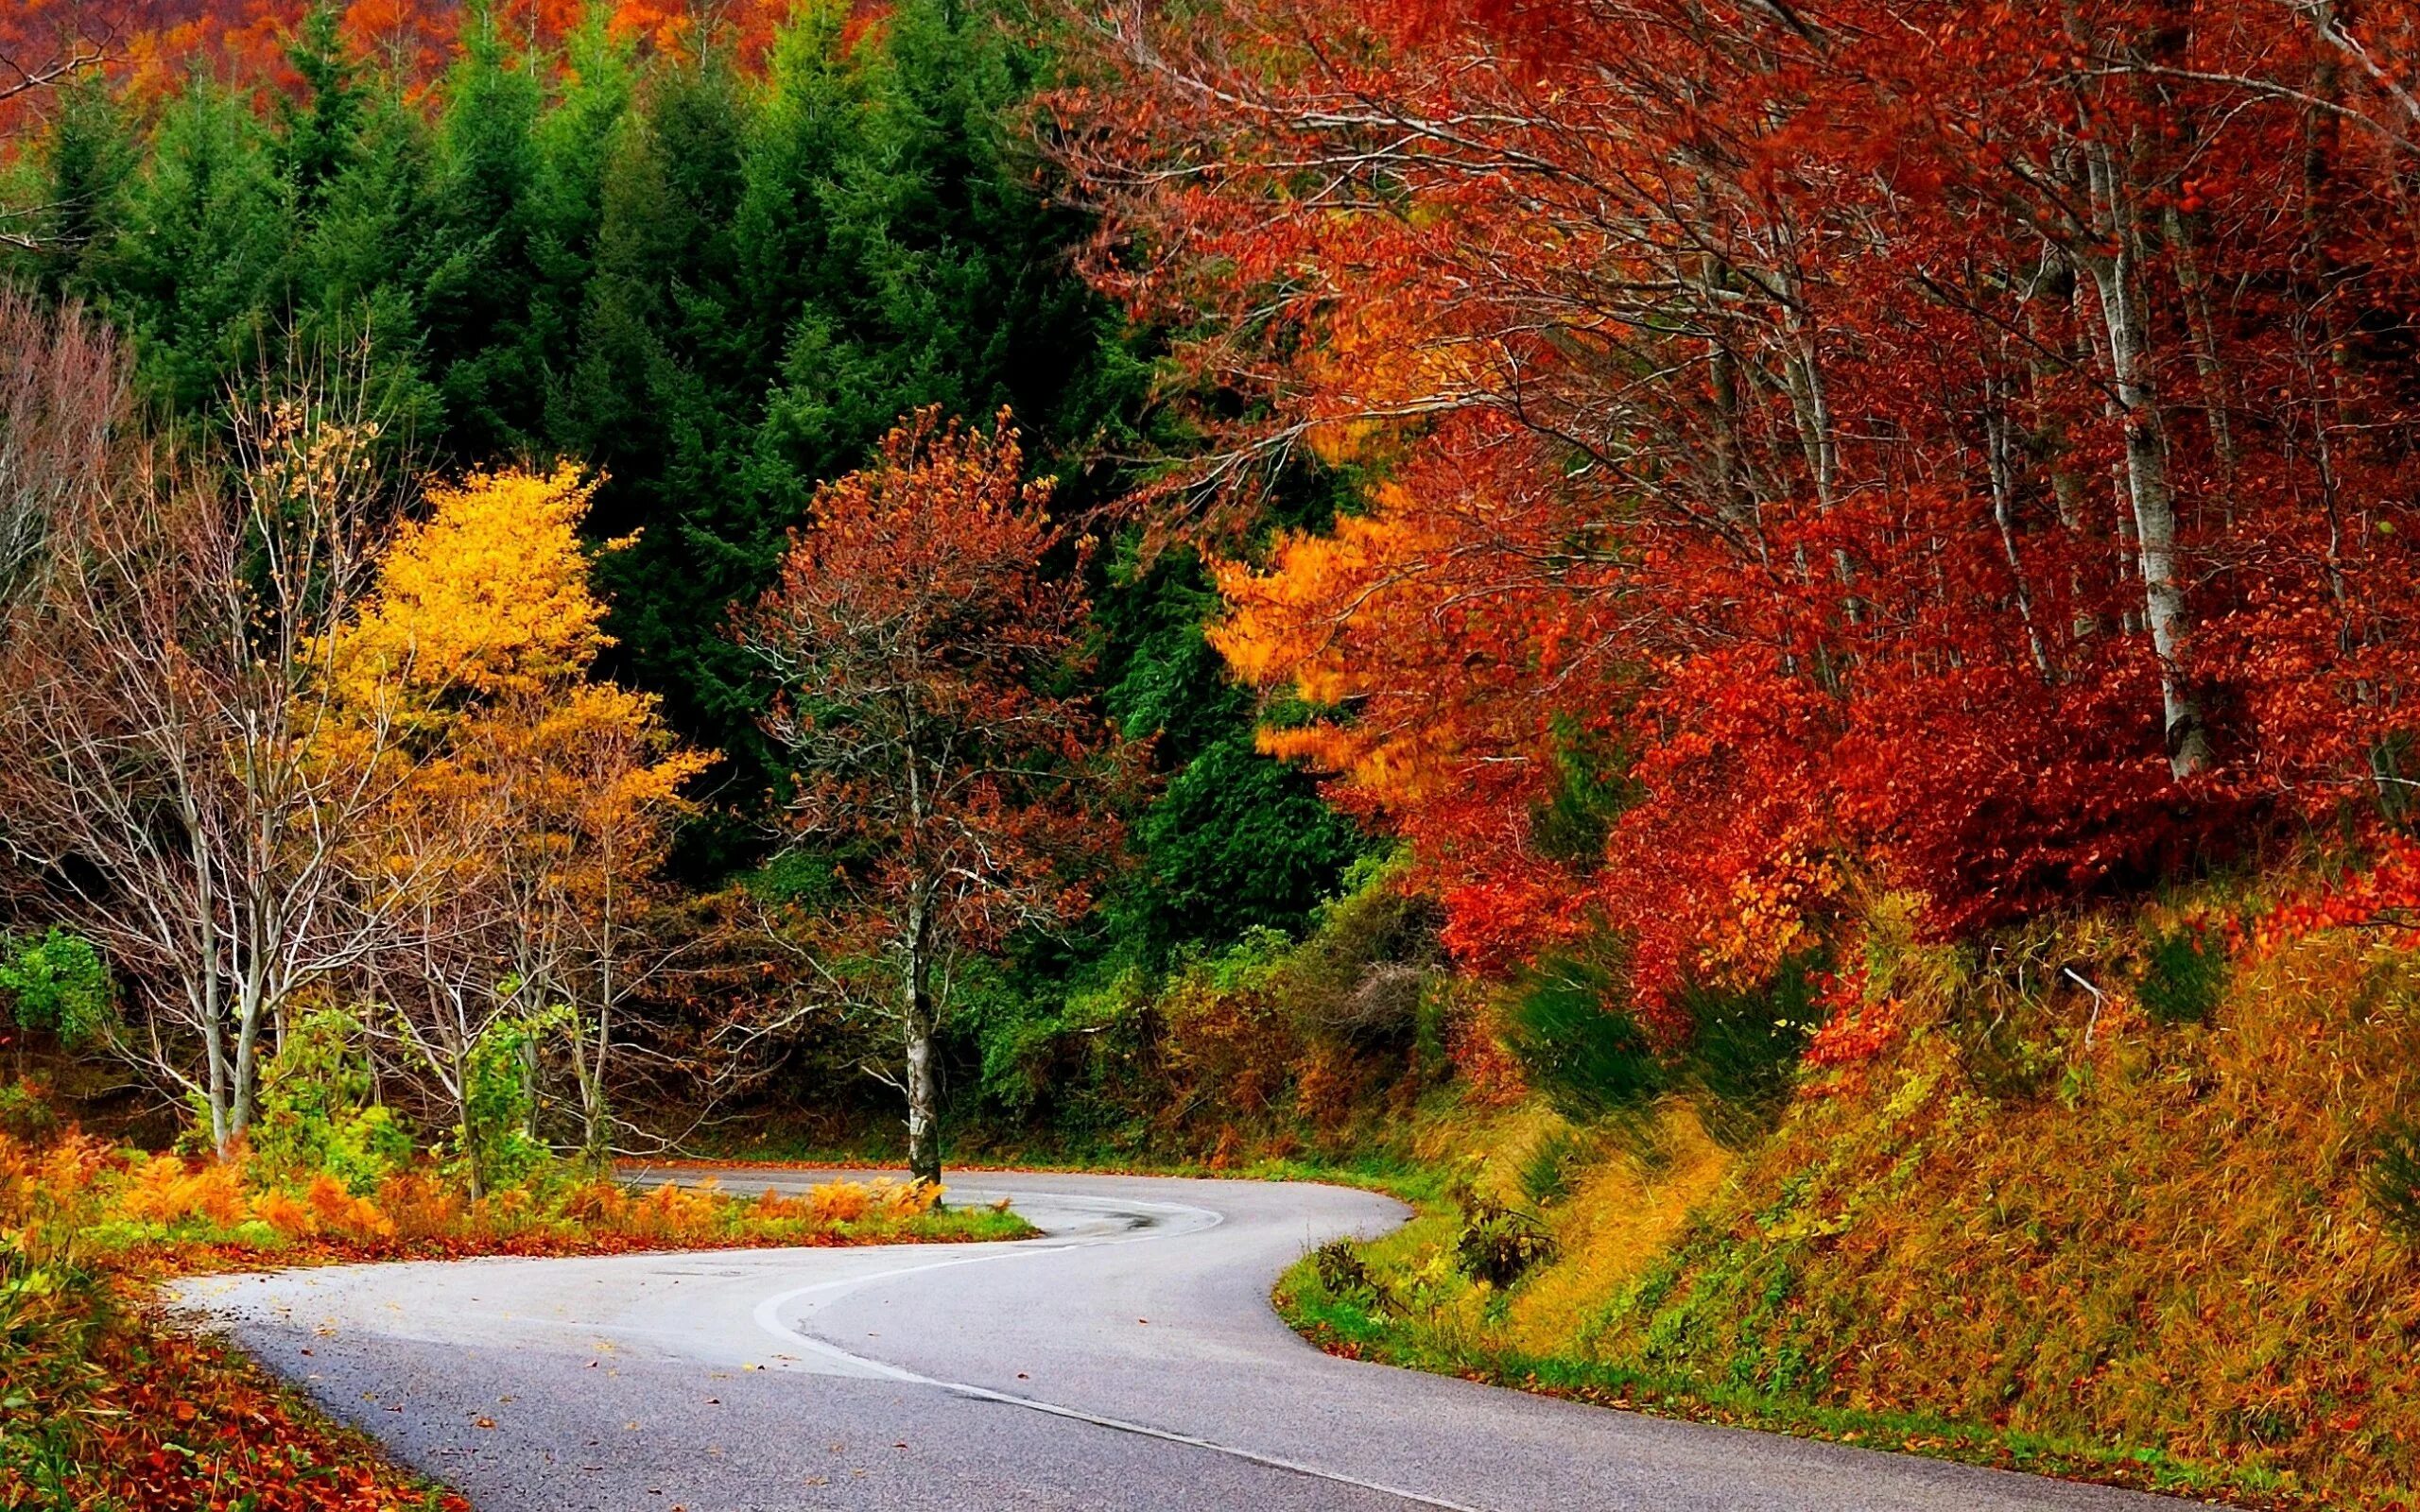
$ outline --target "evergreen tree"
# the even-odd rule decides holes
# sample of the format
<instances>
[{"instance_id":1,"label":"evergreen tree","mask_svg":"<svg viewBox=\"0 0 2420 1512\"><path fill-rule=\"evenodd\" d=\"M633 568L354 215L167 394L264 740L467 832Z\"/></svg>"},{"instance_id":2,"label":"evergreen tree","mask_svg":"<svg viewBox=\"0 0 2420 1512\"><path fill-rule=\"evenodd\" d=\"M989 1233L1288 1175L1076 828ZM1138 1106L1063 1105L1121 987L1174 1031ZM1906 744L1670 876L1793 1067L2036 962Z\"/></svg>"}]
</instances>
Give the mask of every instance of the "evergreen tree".
<instances>
[{"instance_id":1,"label":"evergreen tree","mask_svg":"<svg viewBox=\"0 0 2420 1512\"><path fill-rule=\"evenodd\" d=\"M508 53L491 9L482 4L464 21L461 58L446 80L432 215L432 253L422 284L421 311L431 369L445 407L447 451L457 459L480 460L530 455L542 428L546 374L561 353L545 350L529 318L540 277L533 236L533 196L540 167L534 131L544 101L532 64Z\"/></svg>"},{"instance_id":2,"label":"evergreen tree","mask_svg":"<svg viewBox=\"0 0 2420 1512\"><path fill-rule=\"evenodd\" d=\"M320 0L308 10L285 54L302 82L301 97L281 96L276 103L279 168L305 206L316 203L328 184L357 160L366 94L358 79L358 70L339 34L337 11L326 0Z\"/></svg>"},{"instance_id":3,"label":"evergreen tree","mask_svg":"<svg viewBox=\"0 0 2420 1512\"><path fill-rule=\"evenodd\" d=\"M31 224L38 252L19 254L18 263L28 266L31 281L53 295L103 304L108 289L100 266L124 226L129 186L142 161L113 87L97 72L73 79L60 90L56 112L14 201L21 208L13 217Z\"/></svg>"},{"instance_id":4,"label":"evergreen tree","mask_svg":"<svg viewBox=\"0 0 2420 1512\"><path fill-rule=\"evenodd\" d=\"M1356 825L1324 804L1308 774L1260 753L1253 744L1258 713L1252 695L1235 684L1202 630L1221 607L1197 553L1182 547L1162 553L1147 569L1127 560L1095 606L1109 644L1104 705L1128 738L1151 738L1164 785L1132 827L1136 864L1112 906L1117 939L1147 962L1160 965L1180 943L1229 943L1255 926L1297 932L1321 902L1335 894L1345 870L1369 846Z\"/></svg>"},{"instance_id":5,"label":"evergreen tree","mask_svg":"<svg viewBox=\"0 0 2420 1512\"><path fill-rule=\"evenodd\" d=\"M604 195L611 157L628 129L634 107L635 67L630 44L614 37L605 7L590 8L565 43L560 93L535 125L538 168L530 203L530 249L539 281L529 317L531 340L544 352L574 351L604 217ZM550 407L546 426L550 438L562 438L566 428ZM558 389L546 395L550 406L557 402Z\"/></svg>"},{"instance_id":6,"label":"evergreen tree","mask_svg":"<svg viewBox=\"0 0 2420 1512\"><path fill-rule=\"evenodd\" d=\"M138 373L148 394L179 415L213 414L232 384L274 354L292 311L288 250L294 239L290 198L276 168L269 133L243 97L231 88L197 77L168 103L153 134L147 167L131 187L123 233L95 246L83 276L98 287L97 302L135 337Z\"/></svg>"}]
</instances>

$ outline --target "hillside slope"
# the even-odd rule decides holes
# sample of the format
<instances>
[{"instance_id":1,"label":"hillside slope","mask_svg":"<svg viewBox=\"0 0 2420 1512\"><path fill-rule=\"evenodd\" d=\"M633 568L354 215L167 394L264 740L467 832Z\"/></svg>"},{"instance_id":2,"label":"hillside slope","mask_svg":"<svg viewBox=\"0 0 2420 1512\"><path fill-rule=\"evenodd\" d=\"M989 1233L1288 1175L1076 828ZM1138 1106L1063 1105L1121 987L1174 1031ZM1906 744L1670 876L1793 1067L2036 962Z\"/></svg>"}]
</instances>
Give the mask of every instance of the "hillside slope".
<instances>
[{"instance_id":1,"label":"hillside slope","mask_svg":"<svg viewBox=\"0 0 2420 1512\"><path fill-rule=\"evenodd\" d=\"M2294 1505L2409 1506L2420 1444L2420 1263L2379 1196L2396 1186L2391 1157L2420 1068L2420 964L2359 936L2322 936L2178 989L2174 925L2146 919L2134 930L2075 924L1977 954L1890 938L1873 951L1872 989L1902 1021L1902 1038L1876 1061L1811 1080L1771 1136L1735 1152L1706 1138L1693 1109L1668 1106L1644 1131L1574 1130L1537 1111L1507 1129L1473 1185L1481 1214L1492 1200L1549 1235L1552 1253L1505 1289L1473 1281L1470 1211L1366 1255L1368 1282L1335 1256L1292 1277L1294 1311L1347 1347L1632 1396L1678 1393L1728 1413L1853 1435L1900 1424L1923 1447L1996 1458L2016 1452L2082 1473ZM1981 1431L1972 1442L1926 1444L1923 1424ZM2145 1001L2188 1022L2154 1020Z\"/></svg>"}]
</instances>

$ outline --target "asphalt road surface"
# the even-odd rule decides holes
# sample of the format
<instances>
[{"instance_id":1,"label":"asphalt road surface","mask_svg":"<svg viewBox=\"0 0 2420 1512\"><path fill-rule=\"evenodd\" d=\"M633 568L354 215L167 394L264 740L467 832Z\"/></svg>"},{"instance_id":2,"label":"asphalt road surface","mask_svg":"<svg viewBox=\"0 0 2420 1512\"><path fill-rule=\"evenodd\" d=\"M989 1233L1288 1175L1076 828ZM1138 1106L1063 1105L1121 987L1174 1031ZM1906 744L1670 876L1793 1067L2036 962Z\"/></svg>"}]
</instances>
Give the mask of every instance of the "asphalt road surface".
<instances>
[{"instance_id":1,"label":"asphalt road surface","mask_svg":"<svg viewBox=\"0 0 2420 1512\"><path fill-rule=\"evenodd\" d=\"M1405 1211L1378 1195L1324 1186L1051 1175L967 1175L953 1189L958 1202L1009 1197L1047 1237L1019 1244L758 1251L369 1265L193 1280L179 1289L247 1349L488 1512L787 1512L791 1509L1239 1509L1737 1512L1931 1509L1948 1512L2176 1507L2170 1501L1771 1435L1643 1418L1320 1354L1288 1331L1266 1298L1277 1272L1320 1241L1388 1230ZM740 1192L810 1184L811 1174L730 1171L723 1184Z\"/></svg>"}]
</instances>

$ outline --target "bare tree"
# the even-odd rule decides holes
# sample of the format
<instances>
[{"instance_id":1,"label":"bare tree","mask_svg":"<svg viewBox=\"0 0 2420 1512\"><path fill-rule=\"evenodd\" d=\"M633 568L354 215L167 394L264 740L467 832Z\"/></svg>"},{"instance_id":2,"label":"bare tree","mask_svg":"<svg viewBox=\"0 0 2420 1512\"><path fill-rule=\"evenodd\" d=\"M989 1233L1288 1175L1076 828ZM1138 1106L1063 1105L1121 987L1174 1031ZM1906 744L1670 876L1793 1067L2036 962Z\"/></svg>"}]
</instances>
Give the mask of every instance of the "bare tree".
<instances>
[{"instance_id":1,"label":"bare tree","mask_svg":"<svg viewBox=\"0 0 2420 1512\"><path fill-rule=\"evenodd\" d=\"M53 316L15 290L0 290L0 610L35 586L50 525L74 498L105 490L109 469L123 457L119 436L129 418L127 364L114 338L78 306Z\"/></svg>"},{"instance_id":2,"label":"bare tree","mask_svg":"<svg viewBox=\"0 0 2420 1512\"><path fill-rule=\"evenodd\" d=\"M213 1142L224 1152L251 1120L263 1039L302 992L361 963L405 893L388 878L362 874L348 838L381 801L390 765L372 758L396 738L390 726L335 719L328 635L365 587L389 508L358 360L325 372L294 371L234 403L234 452L225 467L182 457L130 434L121 399L109 465L51 494L44 521L43 580L12 609L0 660L0 853L25 902L90 936L136 985L147 1018L137 1053L206 1106Z\"/></svg>"}]
</instances>

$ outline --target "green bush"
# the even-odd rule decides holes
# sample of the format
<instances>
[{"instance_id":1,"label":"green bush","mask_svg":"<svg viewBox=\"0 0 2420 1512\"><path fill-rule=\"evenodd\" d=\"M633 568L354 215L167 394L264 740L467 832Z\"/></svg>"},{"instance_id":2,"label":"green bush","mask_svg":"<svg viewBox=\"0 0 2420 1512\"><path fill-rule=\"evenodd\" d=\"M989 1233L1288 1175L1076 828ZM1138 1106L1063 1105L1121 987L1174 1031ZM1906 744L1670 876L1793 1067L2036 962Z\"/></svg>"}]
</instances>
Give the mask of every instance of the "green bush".
<instances>
[{"instance_id":1,"label":"green bush","mask_svg":"<svg viewBox=\"0 0 2420 1512\"><path fill-rule=\"evenodd\" d=\"M1467 1206L1454 1246L1457 1265L1474 1280L1500 1289L1513 1285L1530 1267L1552 1259L1554 1245L1545 1228L1530 1216L1482 1198Z\"/></svg>"},{"instance_id":2,"label":"green bush","mask_svg":"<svg viewBox=\"0 0 2420 1512\"><path fill-rule=\"evenodd\" d=\"M565 1021L565 1012L551 1008L525 1017L509 1018L489 1025L472 1044L463 1063L463 1122L453 1130L454 1158L448 1173L467 1181L475 1194L483 1194L529 1183L551 1160L551 1151L529 1132L536 1103L531 1073L538 1045Z\"/></svg>"},{"instance_id":3,"label":"green bush","mask_svg":"<svg viewBox=\"0 0 2420 1512\"><path fill-rule=\"evenodd\" d=\"M44 1087L39 1082L27 1078L0 1086L0 1133L28 1144L44 1143L60 1131L60 1122Z\"/></svg>"},{"instance_id":4,"label":"green bush","mask_svg":"<svg viewBox=\"0 0 2420 1512\"><path fill-rule=\"evenodd\" d=\"M2152 1019L2169 1024L2207 1022L2223 995L2231 968L2223 941L2214 931L2191 926L2152 936L2135 995Z\"/></svg>"},{"instance_id":5,"label":"green bush","mask_svg":"<svg viewBox=\"0 0 2420 1512\"><path fill-rule=\"evenodd\" d=\"M1565 956L1544 961L1517 982L1507 1005L1506 1042L1528 1080L1563 1116L1582 1124L1644 1107L1668 1089L1668 1079L1643 1029L1626 1009L1626 988L1616 972L1599 961Z\"/></svg>"},{"instance_id":6,"label":"green bush","mask_svg":"<svg viewBox=\"0 0 2420 1512\"><path fill-rule=\"evenodd\" d=\"M1692 1025L1690 1041L1682 1058L1682 1078L1699 1099L1702 1121L1711 1136L1736 1147L1769 1132L1791 1098L1799 1055L1820 1022L1810 961L1799 959L1784 963L1771 982L1743 992L1691 987L1679 999Z\"/></svg>"},{"instance_id":7,"label":"green bush","mask_svg":"<svg viewBox=\"0 0 2420 1512\"><path fill-rule=\"evenodd\" d=\"M24 1028L44 1030L71 1048L103 1035L113 1020L114 1006L107 971L95 948L87 940L54 928L36 939L18 939L0 935L0 993L13 1000L16 1022Z\"/></svg>"},{"instance_id":8,"label":"green bush","mask_svg":"<svg viewBox=\"0 0 2420 1512\"><path fill-rule=\"evenodd\" d=\"M1313 1253L1314 1268L1322 1287L1329 1296L1340 1298L1374 1297L1379 1292L1378 1284L1351 1239L1337 1239L1320 1246Z\"/></svg>"},{"instance_id":9,"label":"green bush","mask_svg":"<svg viewBox=\"0 0 2420 1512\"><path fill-rule=\"evenodd\" d=\"M251 1136L255 1156L271 1174L301 1177L325 1172L336 1177L355 1195L369 1195L383 1178L408 1164L414 1148L410 1131L385 1107L374 1103L374 1081L368 1057L359 1047L360 1021L340 1009L325 1008L307 1014L285 1031L278 1052L263 1072L258 1112Z\"/></svg>"}]
</instances>

